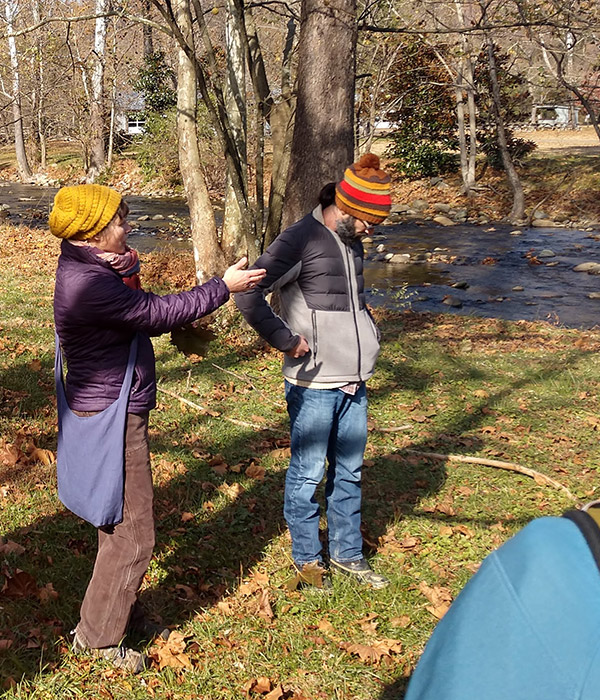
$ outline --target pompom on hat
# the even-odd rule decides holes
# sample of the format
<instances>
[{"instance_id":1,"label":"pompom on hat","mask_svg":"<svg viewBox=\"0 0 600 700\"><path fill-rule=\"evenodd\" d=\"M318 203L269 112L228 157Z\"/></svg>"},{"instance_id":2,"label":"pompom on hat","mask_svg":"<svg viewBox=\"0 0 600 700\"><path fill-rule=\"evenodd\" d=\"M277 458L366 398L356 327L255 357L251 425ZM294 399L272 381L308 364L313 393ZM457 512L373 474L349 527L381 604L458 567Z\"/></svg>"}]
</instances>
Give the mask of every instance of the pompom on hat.
<instances>
[{"instance_id":1,"label":"pompom on hat","mask_svg":"<svg viewBox=\"0 0 600 700\"><path fill-rule=\"evenodd\" d=\"M53 207L49 217L49 227L52 234L60 238L67 239L87 240L101 232L110 222L118 211L122 198L118 192L108 187L95 184L85 184L81 185L62 187L55 196Z\"/></svg>"},{"instance_id":2,"label":"pompom on hat","mask_svg":"<svg viewBox=\"0 0 600 700\"><path fill-rule=\"evenodd\" d=\"M380 167L380 161L378 156L372 153L366 153L360 159L345 170L343 179L336 187L335 203L341 211L363 221L375 224L382 222L388 215L391 208L390 185L390 177Z\"/></svg>"}]
</instances>

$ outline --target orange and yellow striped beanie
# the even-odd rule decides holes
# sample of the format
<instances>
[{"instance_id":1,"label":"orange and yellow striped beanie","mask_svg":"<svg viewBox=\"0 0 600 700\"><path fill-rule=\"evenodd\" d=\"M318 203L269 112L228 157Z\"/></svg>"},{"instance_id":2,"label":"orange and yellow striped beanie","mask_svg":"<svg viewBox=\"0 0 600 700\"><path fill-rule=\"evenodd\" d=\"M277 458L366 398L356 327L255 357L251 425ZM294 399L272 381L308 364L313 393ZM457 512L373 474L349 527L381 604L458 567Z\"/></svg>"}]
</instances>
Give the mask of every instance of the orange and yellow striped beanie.
<instances>
[{"instance_id":1,"label":"orange and yellow striped beanie","mask_svg":"<svg viewBox=\"0 0 600 700\"><path fill-rule=\"evenodd\" d=\"M345 170L343 180L337 184L335 202L340 210L360 220L375 224L382 222L388 216L391 207L390 186L390 177L380 167L380 161L378 156L372 153L366 153L360 159Z\"/></svg>"}]
</instances>

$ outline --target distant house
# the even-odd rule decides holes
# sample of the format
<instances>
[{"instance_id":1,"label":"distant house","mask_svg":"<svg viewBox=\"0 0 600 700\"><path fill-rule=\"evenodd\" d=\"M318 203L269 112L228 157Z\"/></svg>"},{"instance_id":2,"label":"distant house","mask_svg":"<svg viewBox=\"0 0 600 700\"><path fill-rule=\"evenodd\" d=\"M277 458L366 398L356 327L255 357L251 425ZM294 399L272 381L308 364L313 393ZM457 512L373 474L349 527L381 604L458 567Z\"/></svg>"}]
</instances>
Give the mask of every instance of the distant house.
<instances>
[{"instance_id":1,"label":"distant house","mask_svg":"<svg viewBox=\"0 0 600 700\"><path fill-rule=\"evenodd\" d=\"M117 132L122 134L131 136L140 134L145 132L144 101L143 97L141 93L133 92L118 92L116 101L115 122Z\"/></svg>"},{"instance_id":2,"label":"distant house","mask_svg":"<svg viewBox=\"0 0 600 700\"><path fill-rule=\"evenodd\" d=\"M537 127L556 128L577 128L579 121L579 114L580 108L573 105L538 104L533 106L531 120L532 125Z\"/></svg>"}]
</instances>

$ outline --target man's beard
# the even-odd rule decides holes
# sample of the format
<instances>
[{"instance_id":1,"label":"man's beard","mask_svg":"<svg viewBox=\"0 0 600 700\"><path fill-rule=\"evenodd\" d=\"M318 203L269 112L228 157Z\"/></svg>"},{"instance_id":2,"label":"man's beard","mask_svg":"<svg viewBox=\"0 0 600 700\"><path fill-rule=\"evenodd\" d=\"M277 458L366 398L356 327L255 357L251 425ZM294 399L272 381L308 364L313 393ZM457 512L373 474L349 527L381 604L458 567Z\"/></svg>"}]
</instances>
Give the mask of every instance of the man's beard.
<instances>
[{"instance_id":1,"label":"man's beard","mask_svg":"<svg viewBox=\"0 0 600 700\"><path fill-rule=\"evenodd\" d=\"M338 219L336 222L336 232L345 245L352 246L357 241L358 237L355 228L355 218L351 217Z\"/></svg>"}]
</instances>

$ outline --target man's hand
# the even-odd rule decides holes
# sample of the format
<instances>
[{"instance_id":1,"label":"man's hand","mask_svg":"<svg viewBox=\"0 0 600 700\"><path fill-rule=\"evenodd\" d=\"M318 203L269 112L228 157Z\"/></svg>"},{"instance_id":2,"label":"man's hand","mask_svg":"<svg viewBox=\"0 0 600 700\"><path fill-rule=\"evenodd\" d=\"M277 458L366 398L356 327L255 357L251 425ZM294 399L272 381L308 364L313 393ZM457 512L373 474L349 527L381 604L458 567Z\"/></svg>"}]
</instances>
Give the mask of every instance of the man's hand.
<instances>
[{"instance_id":1,"label":"man's hand","mask_svg":"<svg viewBox=\"0 0 600 700\"><path fill-rule=\"evenodd\" d=\"M243 257L237 262L226 270L223 276L223 280L228 287L231 293L246 291L253 288L266 276L266 269L259 269L243 270L247 263L247 258Z\"/></svg>"},{"instance_id":2,"label":"man's hand","mask_svg":"<svg viewBox=\"0 0 600 700\"><path fill-rule=\"evenodd\" d=\"M301 357L310 352L310 349L307 340L301 335L298 344L294 348L290 350L285 353L288 357L295 359Z\"/></svg>"}]
</instances>

